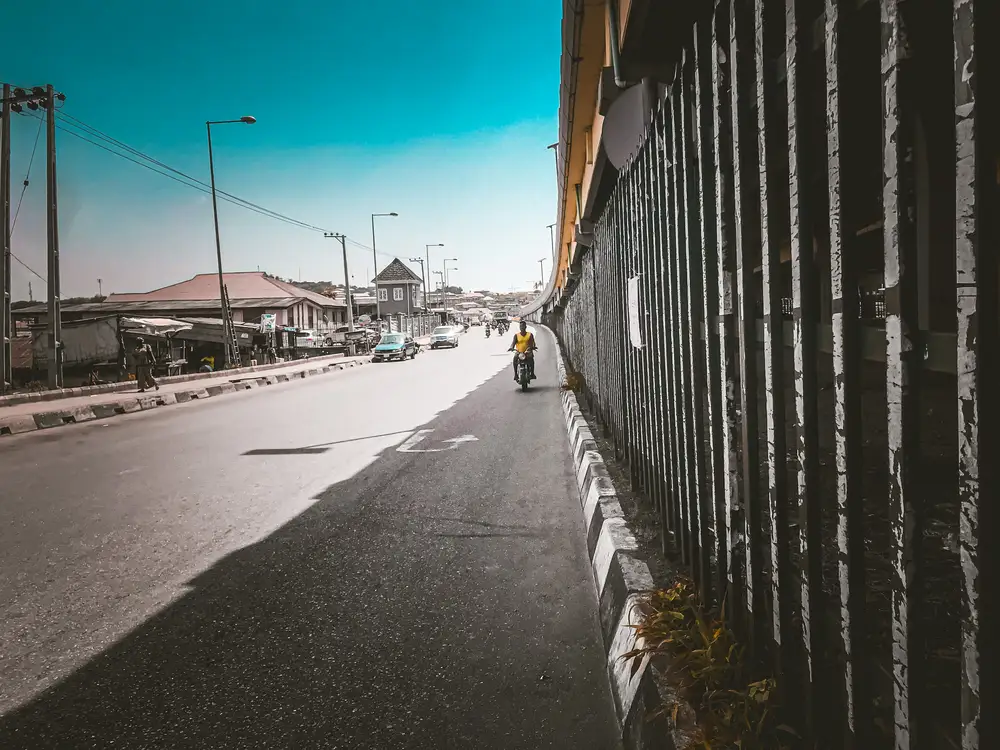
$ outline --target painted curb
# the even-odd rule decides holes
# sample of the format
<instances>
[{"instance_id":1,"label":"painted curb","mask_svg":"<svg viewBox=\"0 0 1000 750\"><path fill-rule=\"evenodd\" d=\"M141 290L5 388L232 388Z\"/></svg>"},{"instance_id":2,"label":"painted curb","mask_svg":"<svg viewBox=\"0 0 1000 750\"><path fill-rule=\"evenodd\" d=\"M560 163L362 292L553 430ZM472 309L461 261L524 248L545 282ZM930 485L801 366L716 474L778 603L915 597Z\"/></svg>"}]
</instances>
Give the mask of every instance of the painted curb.
<instances>
[{"instance_id":1,"label":"painted curb","mask_svg":"<svg viewBox=\"0 0 1000 750\"><path fill-rule=\"evenodd\" d=\"M347 363L335 363L290 374L275 374L228 382L190 390L159 394L155 392L118 401L10 417L0 417L0 437L50 429L66 425L111 418L115 416L200 400L275 384L303 379L364 365L363 361L352 360ZM86 393L94 393L89 388Z\"/></svg>"},{"instance_id":2,"label":"painted curb","mask_svg":"<svg viewBox=\"0 0 1000 750\"><path fill-rule=\"evenodd\" d=\"M31 393L12 394L0 397L0 408L28 403L37 403L54 401L86 395L97 395L107 393L131 391L136 385L133 380L94 386L83 386ZM166 376L159 379L160 384L168 384L184 382L193 382L246 375L285 367L295 362L285 362L272 364L261 364L251 367L245 367L209 373L190 373L172 376ZM346 355L340 354L330 354L312 358L318 363L329 363L324 366L334 364L330 360L344 359Z\"/></svg>"},{"instance_id":3,"label":"painted curb","mask_svg":"<svg viewBox=\"0 0 1000 750\"><path fill-rule=\"evenodd\" d=\"M607 658L607 668L623 743L626 750L676 750L666 718L652 715L662 704L649 658L645 657L637 664L632 660L623 660L622 655L642 645L633 628L638 621L637 603L655 587L647 564L637 557L638 542L627 524L612 480L593 434L572 391L562 389L561 398L568 439L584 520L588 554L593 571L596 592L598 596L600 625ZM553 332L559 383L565 383L566 370L561 348Z\"/></svg>"}]
</instances>

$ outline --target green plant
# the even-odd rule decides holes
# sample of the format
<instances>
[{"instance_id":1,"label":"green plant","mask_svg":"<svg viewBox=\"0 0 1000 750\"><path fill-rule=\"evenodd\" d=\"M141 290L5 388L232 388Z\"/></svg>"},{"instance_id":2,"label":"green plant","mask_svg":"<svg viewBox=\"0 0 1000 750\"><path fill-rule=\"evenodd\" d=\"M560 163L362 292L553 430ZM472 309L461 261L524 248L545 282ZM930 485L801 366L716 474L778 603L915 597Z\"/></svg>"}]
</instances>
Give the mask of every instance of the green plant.
<instances>
[{"instance_id":1,"label":"green plant","mask_svg":"<svg viewBox=\"0 0 1000 750\"><path fill-rule=\"evenodd\" d=\"M670 588L654 591L640 606L640 621L634 627L642 646L623 655L622 659L640 659L644 656L660 657L667 675L681 696L694 707L702 732L687 745L687 750L727 748L746 750L779 750L795 735L790 728L778 723L776 682L773 678L753 679L744 658L744 650L719 611L708 610L702 605L690 580L681 577ZM661 712L677 717L678 705L663 706Z\"/></svg>"}]
</instances>

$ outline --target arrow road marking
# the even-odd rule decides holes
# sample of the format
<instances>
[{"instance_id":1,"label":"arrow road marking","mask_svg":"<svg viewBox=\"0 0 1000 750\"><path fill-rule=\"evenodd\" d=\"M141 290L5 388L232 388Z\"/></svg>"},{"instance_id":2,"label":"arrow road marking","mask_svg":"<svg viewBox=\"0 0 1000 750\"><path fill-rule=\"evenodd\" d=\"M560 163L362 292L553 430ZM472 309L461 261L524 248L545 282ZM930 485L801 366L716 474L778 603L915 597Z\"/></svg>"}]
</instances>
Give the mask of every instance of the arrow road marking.
<instances>
[{"instance_id":1,"label":"arrow road marking","mask_svg":"<svg viewBox=\"0 0 1000 750\"><path fill-rule=\"evenodd\" d=\"M434 430L429 429L426 429L417 431L412 435L397 448L397 452L410 453L421 453L440 452L457 449L463 443L479 441L474 435L465 435L441 441L449 447L442 448L420 449L414 447Z\"/></svg>"}]
</instances>

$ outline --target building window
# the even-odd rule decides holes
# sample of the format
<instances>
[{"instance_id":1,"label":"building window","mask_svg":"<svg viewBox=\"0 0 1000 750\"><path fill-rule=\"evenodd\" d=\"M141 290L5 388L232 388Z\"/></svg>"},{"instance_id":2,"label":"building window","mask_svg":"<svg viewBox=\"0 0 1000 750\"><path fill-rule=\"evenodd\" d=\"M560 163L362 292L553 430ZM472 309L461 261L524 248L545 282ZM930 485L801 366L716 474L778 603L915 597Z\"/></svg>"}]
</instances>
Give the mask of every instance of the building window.
<instances>
[{"instance_id":1,"label":"building window","mask_svg":"<svg viewBox=\"0 0 1000 750\"><path fill-rule=\"evenodd\" d=\"M393 290L393 297L394 301L398 302L403 301L404 297L404 291L402 287L394 287Z\"/></svg>"},{"instance_id":2,"label":"building window","mask_svg":"<svg viewBox=\"0 0 1000 750\"><path fill-rule=\"evenodd\" d=\"M388 302L388 293L387 289L383 288L379 288L377 292L378 294L378 302Z\"/></svg>"},{"instance_id":3,"label":"building window","mask_svg":"<svg viewBox=\"0 0 1000 750\"><path fill-rule=\"evenodd\" d=\"M314 327L315 318L314 315L314 309L310 306L308 309L308 326L310 329Z\"/></svg>"}]
</instances>

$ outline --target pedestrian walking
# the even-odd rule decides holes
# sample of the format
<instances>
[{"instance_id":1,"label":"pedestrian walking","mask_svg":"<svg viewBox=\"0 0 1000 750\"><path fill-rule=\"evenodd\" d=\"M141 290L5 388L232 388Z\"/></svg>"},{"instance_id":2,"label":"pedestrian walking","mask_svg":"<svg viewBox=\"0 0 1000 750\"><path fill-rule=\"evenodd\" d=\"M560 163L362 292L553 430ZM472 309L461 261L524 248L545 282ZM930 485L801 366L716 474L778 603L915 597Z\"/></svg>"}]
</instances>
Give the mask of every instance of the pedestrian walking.
<instances>
[{"instance_id":1,"label":"pedestrian walking","mask_svg":"<svg viewBox=\"0 0 1000 750\"><path fill-rule=\"evenodd\" d=\"M138 337L136 347L133 352L133 356L136 364L136 377L139 388L139 392L144 392L147 387L153 387L159 391L159 386L154 379L152 375L152 370L155 359L152 349L149 345L145 343L143 337Z\"/></svg>"}]
</instances>

